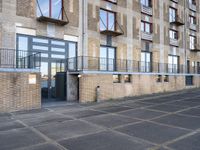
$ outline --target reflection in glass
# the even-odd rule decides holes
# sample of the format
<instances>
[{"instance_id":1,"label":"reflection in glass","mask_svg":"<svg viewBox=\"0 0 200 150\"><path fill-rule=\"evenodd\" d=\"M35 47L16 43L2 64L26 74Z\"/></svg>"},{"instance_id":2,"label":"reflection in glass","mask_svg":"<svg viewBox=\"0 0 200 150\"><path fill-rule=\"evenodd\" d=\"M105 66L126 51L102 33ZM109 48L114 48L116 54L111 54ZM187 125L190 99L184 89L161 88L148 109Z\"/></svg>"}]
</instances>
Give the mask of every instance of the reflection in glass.
<instances>
[{"instance_id":1,"label":"reflection in glass","mask_svg":"<svg viewBox=\"0 0 200 150\"><path fill-rule=\"evenodd\" d=\"M18 50L27 51L28 49L28 38L27 37L19 36L18 39Z\"/></svg>"}]
</instances>

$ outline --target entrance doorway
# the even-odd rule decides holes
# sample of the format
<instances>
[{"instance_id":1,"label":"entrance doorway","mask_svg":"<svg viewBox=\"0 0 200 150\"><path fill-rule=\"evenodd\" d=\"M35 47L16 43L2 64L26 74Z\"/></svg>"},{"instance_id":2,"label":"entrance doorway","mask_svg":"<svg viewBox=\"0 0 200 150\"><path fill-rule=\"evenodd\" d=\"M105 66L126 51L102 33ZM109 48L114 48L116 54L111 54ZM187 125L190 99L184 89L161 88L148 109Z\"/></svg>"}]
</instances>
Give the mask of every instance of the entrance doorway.
<instances>
[{"instance_id":1,"label":"entrance doorway","mask_svg":"<svg viewBox=\"0 0 200 150\"><path fill-rule=\"evenodd\" d=\"M77 43L75 42L68 41L50 38L44 37L26 36L28 35L17 34L17 50L23 50L33 52L41 52L41 69L40 67L41 75L41 90L42 102L56 101L60 101L62 100L66 101L66 98L63 97L62 99L58 98L56 94L56 77L57 69L56 71L57 66L56 62L60 60L65 60L68 58L75 58L77 55ZM65 71L65 64L63 61L63 64L60 64L61 66L59 71Z\"/></svg>"}]
</instances>

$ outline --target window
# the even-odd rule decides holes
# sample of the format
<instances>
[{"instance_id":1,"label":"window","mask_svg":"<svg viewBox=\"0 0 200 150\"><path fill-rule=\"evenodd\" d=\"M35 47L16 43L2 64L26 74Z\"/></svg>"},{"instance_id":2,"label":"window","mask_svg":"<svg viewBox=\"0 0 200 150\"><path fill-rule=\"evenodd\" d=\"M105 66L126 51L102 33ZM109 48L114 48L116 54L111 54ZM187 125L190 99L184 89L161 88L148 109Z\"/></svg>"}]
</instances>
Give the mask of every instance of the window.
<instances>
[{"instance_id":1,"label":"window","mask_svg":"<svg viewBox=\"0 0 200 150\"><path fill-rule=\"evenodd\" d=\"M131 83L131 75L124 75L124 82L127 83Z\"/></svg>"},{"instance_id":2,"label":"window","mask_svg":"<svg viewBox=\"0 0 200 150\"><path fill-rule=\"evenodd\" d=\"M111 47L101 46L100 49L100 70L114 71L115 69L115 60L116 62L115 57L115 50L116 52L115 48Z\"/></svg>"},{"instance_id":3,"label":"window","mask_svg":"<svg viewBox=\"0 0 200 150\"><path fill-rule=\"evenodd\" d=\"M170 29L169 31L169 35L170 39L173 39L178 40L178 31L177 31Z\"/></svg>"},{"instance_id":4,"label":"window","mask_svg":"<svg viewBox=\"0 0 200 150\"><path fill-rule=\"evenodd\" d=\"M164 77L164 82L169 82L169 77L170 76L166 75Z\"/></svg>"},{"instance_id":5,"label":"window","mask_svg":"<svg viewBox=\"0 0 200 150\"><path fill-rule=\"evenodd\" d=\"M141 52L141 72L151 72L151 53L149 52Z\"/></svg>"},{"instance_id":6,"label":"window","mask_svg":"<svg viewBox=\"0 0 200 150\"><path fill-rule=\"evenodd\" d=\"M157 82L162 82L162 75L158 75L156 81Z\"/></svg>"},{"instance_id":7,"label":"window","mask_svg":"<svg viewBox=\"0 0 200 150\"><path fill-rule=\"evenodd\" d=\"M43 16L56 19L62 19L63 15L62 9L63 3L63 1L61 0L38 0L37 15L39 17L43 15Z\"/></svg>"},{"instance_id":8,"label":"window","mask_svg":"<svg viewBox=\"0 0 200 150\"><path fill-rule=\"evenodd\" d=\"M196 25L196 17L190 15L189 18L190 25L191 24Z\"/></svg>"},{"instance_id":9,"label":"window","mask_svg":"<svg viewBox=\"0 0 200 150\"><path fill-rule=\"evenodd\" d=\"M177 11L175 8L170 7L169 10L169 22L175 22L176 21Z\"/></svg>"},{"instance_id":10,"label":"window","mask_svg":"<svg viewBox=\"0 0 200 150\"><path fill-rule=\"evenodd\" d=\"M196 5L196 1L194 0L188 0L189 4L191 4Z\"/></svg>"},{"instance_id":11,"label":"window","mask_svg":"<svg viewBox=\"0 0 200 150\"><path fill-rule=\"evenodd\" d=\"M141 4L148 7L152 7L152 3L151 0L141 0Z\"/></svg>"},{"instance_id":12,"label":"window","mask_svg":"<svg viewBox=\"0 0 200 150\"><path fill-rule=\"evenodd\" d=\"M197 73L200 74L200 62L197 62Z\"/></svg>"},{"instance_id":13,"label":"window","mask_svg":"<svg viewBox=\"0 0 200 150\"><path fill-rule=\"evenodd\" d=\"M195 49L196 38L197 37L193 36L188 37L190 38L190 45L189 43L190 49Z\"/></svg>"},{"instance_id":14,"label":"window","mask_svg":"<svg viewBox=\"0 0 200 150\"><path fill-rule=\"evenodd\" d=\"M141 31L146 33L150 33L148 34L152 33L152 23L147 22L143 21L141 21Z\"/></svg>"},{"instance_id":15,"label":"window","mask_svg":"<svg viewBox=\"0 0 200 150\"><path fill-rule=\"evenodd\" d=\"M104 31L107 30L111 31L115 31L115 27L116 29L115 25L116 15L114 12L108 11L101 9L100 12L100 31Z\"/></svg>"},{"instance_id":16,"label":"window","mask_svg":"<svg viewBox=\"0 0 200 150\"><path fill-rule=\"evenodd\" d=\"M168 72L171 73L178 73L179 67L179 56L171 55L169 55L168 58Z\"/></svg>"},{"instance_id":17,"label":"window","mask_svg":"<svg viewBox=\"0 0 200 150\"><path fill-rule=\"evenodd\" d=\"M121 76L119 75L113 75L113 83L120 83L121 81Z\"/></svg>"}]
</instances>

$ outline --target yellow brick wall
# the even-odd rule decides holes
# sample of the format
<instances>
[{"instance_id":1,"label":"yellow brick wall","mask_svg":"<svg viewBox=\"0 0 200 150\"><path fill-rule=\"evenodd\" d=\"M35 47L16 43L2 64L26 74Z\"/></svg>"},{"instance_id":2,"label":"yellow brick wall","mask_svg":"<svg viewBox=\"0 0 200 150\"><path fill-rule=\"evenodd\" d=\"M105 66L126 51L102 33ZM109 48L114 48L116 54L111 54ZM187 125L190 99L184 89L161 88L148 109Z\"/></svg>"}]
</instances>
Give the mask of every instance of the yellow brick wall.
<instances>
[{"instance_id":1,"label":"yellow brick wall","mask_svg":"<svg viewBox=\"0 0 200 150\"><path fill-rule=\"evenodd\" d=\"M90 75L82 75L82 76L79 81L79 96L80 102L84 103L87 102L92 102L96 100L96 87L100 85L100 92L99 99L103 101L106 100L128 97L147 94L157 93L171 91L175 91L190 88L200 87L200 77L198 76L194 76L194 81L195 85L191 87L186 87L185 84L185 76L169 76L169 82L164 82L164 76L162 76L162 82L157 82L157 75L133 75L131 76L132 80L131 83L124 83L124 77L125 76L121 75L121 83L113 83L113 79L111 74L107 75L99 74L94 74Z\"/></svg>"},{"instance_id":2,"label":"yellow brick wall","mask_svg":"<svg viewBox=\"0 0 200 150\"><path fill-rule=\"evenodd\" d=\"M18 73L18 72L13 73L9 72L0 72L0 112L9 112L23 110L29 110L34 109L41 108L41 97L40 78L40 74L38 73L28 73L22 72ZM35 74L36 76L36 84L29 84L29 75Z\"/></svg>"}]
</instances>

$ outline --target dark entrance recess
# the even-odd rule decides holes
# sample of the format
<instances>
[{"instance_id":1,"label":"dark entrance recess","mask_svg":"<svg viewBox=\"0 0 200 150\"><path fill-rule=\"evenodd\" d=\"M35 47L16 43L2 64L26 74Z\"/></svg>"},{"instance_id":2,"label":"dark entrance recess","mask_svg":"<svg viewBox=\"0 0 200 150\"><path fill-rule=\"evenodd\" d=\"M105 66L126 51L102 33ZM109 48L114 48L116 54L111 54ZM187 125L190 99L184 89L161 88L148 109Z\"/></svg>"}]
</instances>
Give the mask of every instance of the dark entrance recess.
<instances>
[{"instance_id":1,"label":"dark entrance recess","mask_svg":"<svg viewBox=\"0 0 200 150\"><path fill-rule=\"evenodd\" d=\"M193 84L193 76L186 76L185 81L186 79L186 86L192 86Z\"/></svg>"}]
</instances>

